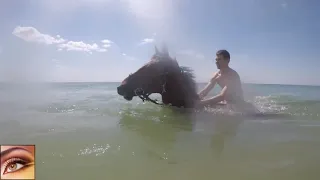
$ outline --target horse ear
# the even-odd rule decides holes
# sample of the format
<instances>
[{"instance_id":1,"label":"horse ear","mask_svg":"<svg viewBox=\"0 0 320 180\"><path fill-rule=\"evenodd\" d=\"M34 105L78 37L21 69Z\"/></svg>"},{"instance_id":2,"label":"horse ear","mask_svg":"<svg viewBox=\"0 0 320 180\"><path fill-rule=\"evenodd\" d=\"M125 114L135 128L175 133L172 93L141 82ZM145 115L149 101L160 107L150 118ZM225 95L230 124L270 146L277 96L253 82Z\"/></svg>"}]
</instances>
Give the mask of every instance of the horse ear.
<instances>
[{"instance_id":1,"label":"horse ear","mask_svg":"<svg viewBox=\"0 0 320 180\"><path fill-rule=\"evenodd\" d=\"M159 51L156 45L155 47L155 54L159 54Z\"/></svg>"}]
</instances>

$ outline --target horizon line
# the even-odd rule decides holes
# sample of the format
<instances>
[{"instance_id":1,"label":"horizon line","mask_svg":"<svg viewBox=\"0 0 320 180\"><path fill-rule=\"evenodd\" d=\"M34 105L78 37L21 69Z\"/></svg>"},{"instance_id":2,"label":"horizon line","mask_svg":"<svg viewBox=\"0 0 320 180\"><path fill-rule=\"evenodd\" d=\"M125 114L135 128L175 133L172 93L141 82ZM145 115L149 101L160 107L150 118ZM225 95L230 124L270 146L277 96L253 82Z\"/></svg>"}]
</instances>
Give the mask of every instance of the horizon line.
<instances>
[{"instance_id":1,"label":"horizon line","mask_svg":"<svg viewBox=\"0 0 320 180\"><path fill-rule=\"evenodd\" d=\"M4 81L0 81L0 83L15 83L19 84L19 83L23 84L28 83L121 83L121 81L42 81L36 82L38 81L30 82L22 82ZM305 86L320 87L320 83L319 85L315 84L288 84L270 83L264 83L246 82L242 82L242 84L262 85L278 85L295 86ZM198 83L196 80L196 83L202 84L206 84L209 82L203 82L199 81Z\"/></svg>"}]
</instances>

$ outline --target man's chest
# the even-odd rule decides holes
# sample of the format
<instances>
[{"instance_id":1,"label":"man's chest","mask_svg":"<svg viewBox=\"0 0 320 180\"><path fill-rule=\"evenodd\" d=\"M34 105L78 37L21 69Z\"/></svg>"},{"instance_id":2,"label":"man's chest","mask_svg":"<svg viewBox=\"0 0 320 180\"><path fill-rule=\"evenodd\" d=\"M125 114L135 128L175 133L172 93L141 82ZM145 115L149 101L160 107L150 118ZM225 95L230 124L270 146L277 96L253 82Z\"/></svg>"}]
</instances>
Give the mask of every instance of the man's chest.
<instances>
[{"instance_id":1,"label":"man's chest","mask_svg":"<svg viewBox=\"0 0 320 180\"><path fill-rule=\"evenodd\" d=\"M217 78L217 84L221 87L225 87L225 86L230 84L232 81L232 79L226 75L219 75Z\"/></svg>"}]
</instances>

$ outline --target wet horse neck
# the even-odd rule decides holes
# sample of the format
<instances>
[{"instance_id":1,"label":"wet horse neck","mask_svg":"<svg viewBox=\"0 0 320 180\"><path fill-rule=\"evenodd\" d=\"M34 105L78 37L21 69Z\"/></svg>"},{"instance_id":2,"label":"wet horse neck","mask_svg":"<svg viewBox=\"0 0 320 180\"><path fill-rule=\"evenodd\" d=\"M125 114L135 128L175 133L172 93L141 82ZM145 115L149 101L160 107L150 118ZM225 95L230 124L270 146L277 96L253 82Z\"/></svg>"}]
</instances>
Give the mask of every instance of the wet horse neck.
<instances>
[{"instance_id":1,"label":"wet horse neck","mask_svg":"<svg viewBox=\"0 0 320 180\"><path fill-rule=\"evenodd\" d=\"M188 95L190 93L186 92L189 91L184 85L182 80L180 79L183 77L178 77L174 76L176 77L169 77L170 80L167 83L166 90L167 91L162 94L162 100L164 104L171 104L172 106L181 107L193 107L193 99L189 99L191 98L193 98Z\"/></svg>"}]
</instances>

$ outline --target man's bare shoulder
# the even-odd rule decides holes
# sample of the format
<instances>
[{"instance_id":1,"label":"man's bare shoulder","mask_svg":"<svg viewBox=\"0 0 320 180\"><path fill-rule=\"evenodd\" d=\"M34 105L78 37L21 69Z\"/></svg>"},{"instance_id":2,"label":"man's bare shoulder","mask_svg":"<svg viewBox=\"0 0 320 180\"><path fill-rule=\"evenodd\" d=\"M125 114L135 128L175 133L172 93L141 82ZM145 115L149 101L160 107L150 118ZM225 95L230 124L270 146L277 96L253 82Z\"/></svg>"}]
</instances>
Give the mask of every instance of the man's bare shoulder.
<instances>
[{"instance_id":1,"label":"man's bare shoulder","mask_svg":"<svg viewBox=\"0 0 320 180\"><path fill-rule=\"evenodd\" d=\"M213 74L210 80L210 82L213 82L215 79L216 81L216 79L220 74L220 70L214 73Z\"/></svg>"},{"instance_id":2,"label":"man's bare shoulder","mask_svg":"<svg viewBox=\"0 0 320 180\"><path fill-rule=\"evenodd\" d=\"M229 71L230 75L229 73L230 76L238 79L239 78L240 80L240 75L236 72L238 71L233 70L235 69L230 68L230 73Z\"/></svg>"},{"instance_id":3,"label":"man's bare shoulder","mask_svg":"<svg viewBox=\"0 0 320 180\"><path fill-rule=\"evenodd\" d=\"M213 77L215 77L219 75L220 73L221 75L221 71L220 70L216 71L213 75Z\"/></svg>"}]
</instances>

